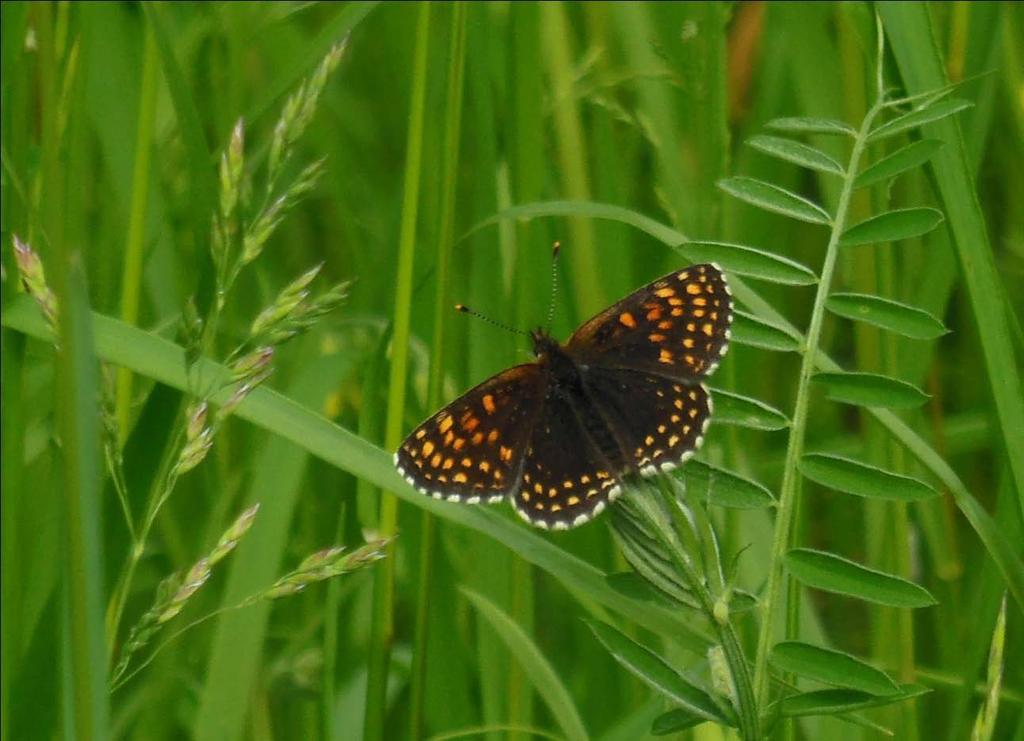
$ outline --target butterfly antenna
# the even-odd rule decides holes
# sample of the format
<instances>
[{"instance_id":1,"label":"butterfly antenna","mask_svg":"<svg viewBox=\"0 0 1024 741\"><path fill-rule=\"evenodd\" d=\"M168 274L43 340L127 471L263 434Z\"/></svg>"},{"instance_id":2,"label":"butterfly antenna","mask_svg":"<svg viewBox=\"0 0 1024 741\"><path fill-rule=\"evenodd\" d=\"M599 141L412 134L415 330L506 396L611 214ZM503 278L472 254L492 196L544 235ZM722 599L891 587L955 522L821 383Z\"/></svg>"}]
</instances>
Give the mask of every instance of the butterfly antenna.
<instances>
[{"instance_id":1,"label":"butterfly antenna","mask_svg":"<svg viewBox=\"0 0 1024 741\"><path fill-rule=\"evenodd\" d=\"M527 336L531 336L527 332L517 329L498 321L478 312L463 304L456 304L454 308L459 312L469 315L482 320L493 326L518 335Z\"/></svg>"},{"instance_id":2,"label":"butterfly antenna","mask_svg":"<svg viewBox=\"0 0 1024 741\"><path fill-rule=\"evenodd\" d=\"M555 241L552 248L551 288L549 306L546 325L549 332L553 322L553 316L556 304L556 299L558 287L558 256L560 252L561 245L559 241Z\"/></svg>"}]
</instances>

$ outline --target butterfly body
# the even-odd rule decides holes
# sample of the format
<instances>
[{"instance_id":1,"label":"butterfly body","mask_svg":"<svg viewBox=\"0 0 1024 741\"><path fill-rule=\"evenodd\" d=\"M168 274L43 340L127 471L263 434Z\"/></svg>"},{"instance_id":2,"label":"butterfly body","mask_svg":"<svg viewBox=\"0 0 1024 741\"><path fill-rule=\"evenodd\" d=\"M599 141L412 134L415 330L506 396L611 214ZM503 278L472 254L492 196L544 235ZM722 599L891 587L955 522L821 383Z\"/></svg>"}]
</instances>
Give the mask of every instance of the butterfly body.
<instances>
[{"instance_id":1,"label":"butterfly body","mask_svg":"<svg viewBox=\"0 0 1024 741\"><path fill-rule=\"evenodd\" d=\"M711 396L701 380L714 370L727 347L732 316L731 300L724 276L715 265L696 265L663 277L643 287L584 324L563 345L541 329L531 333L536 361L508 369L477 386L421 424L402 444L395 456L396 467L414 487L437 498L468 503L511 499L517 512L533 525L564 530L590 520L621 492L623 478L634 473L649 476L683 463L700 447L712 410Z\"/></svg>"}]
</instances>

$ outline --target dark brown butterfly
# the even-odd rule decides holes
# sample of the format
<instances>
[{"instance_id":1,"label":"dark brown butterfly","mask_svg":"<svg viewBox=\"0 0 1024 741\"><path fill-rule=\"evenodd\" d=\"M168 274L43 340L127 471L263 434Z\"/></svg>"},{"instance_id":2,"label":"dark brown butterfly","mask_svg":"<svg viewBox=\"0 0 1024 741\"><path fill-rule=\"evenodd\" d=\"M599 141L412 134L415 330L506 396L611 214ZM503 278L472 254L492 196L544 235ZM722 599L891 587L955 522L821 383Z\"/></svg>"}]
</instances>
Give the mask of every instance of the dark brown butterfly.
<instances>
[{"instance_id":1,"label":"dark brown butterfly","mask_svg":"<svg viewBox=\"0 0 1024 741\"><path fill-rule=\"evenodd\" d=\"M643 287L580 326L564 345L540 329L531 333L537 362L515 366L483 382L426 420L404 441L394 457L397 470L420 492L453 502L495 502L510 497L518 514L540 528L568 529L590 520L622 491L622 478L631 473L649 476L684 463L701 446L712 410L712 399L702 380L714 371L728 347L733 304L726 280L717 264L701 264L671 273Z\"/></svg>"}]
</instances>

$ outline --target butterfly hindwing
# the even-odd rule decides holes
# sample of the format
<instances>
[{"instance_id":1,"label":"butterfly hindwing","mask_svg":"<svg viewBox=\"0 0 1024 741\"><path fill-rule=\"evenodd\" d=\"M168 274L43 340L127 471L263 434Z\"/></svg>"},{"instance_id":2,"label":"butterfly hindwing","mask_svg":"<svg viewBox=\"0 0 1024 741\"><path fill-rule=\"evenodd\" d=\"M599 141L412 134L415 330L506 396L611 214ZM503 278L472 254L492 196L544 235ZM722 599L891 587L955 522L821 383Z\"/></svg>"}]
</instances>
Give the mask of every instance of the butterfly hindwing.
<instances>
[{"instance_id":1,"label":"butterfly hindwing","mask_svg":"<svg viewBox=\"0 0 1024 741\"><path fill-rule=\"evenodd\" d=\"M697 380L712 373L727 350L732 319L732 300L724 275L715 264L700 264L673 272L639 289L581 326L567 342L567 350L582 363L595 366L628 368L648 371L683 380Z\"/></svg>"},{"instance_id":2,"label":"butterfly hindwing","mask_svg":"<svg viewBox=\"0 0 1024 741\"><path fill-rule=\"evenodd\" d=\"M536 364L525 364L508 369L477 386L426 420L406 438L395 455L395 463L400 473L416 488L439 499L470 503L502 500L518 483L529 435L543 400L544 378Z\"/></svg>"},{"instance_id":3,"label":"butterfly hindwing","mask_svg":"<svg viewBox=\"0 0 1024 741\"><path fill-rule=\"evenodd\" d=\"M556 393L549 395L539 416L528 445L521 482L512 500L515 510L530 523L543 528L566 529L583 523L600 512L619 492L618 479L611 464L601 453L580 422L579 413L566 396Z\"/></svg>"},{"instance_id":4,"label":"butterfly hindwing","mask_svg":"<svg viewBox=\"0 0 1024 741\"><path fill-rule=\"evenodd\" d=\"M625 455L620 468L651 476L660 470L668 471L688 460L701 446L712 411L711 397L703 384L689 383L642 371L596 367L587 372L585 382L589 395L614 434Z\"/></svg>"}]
</instances>

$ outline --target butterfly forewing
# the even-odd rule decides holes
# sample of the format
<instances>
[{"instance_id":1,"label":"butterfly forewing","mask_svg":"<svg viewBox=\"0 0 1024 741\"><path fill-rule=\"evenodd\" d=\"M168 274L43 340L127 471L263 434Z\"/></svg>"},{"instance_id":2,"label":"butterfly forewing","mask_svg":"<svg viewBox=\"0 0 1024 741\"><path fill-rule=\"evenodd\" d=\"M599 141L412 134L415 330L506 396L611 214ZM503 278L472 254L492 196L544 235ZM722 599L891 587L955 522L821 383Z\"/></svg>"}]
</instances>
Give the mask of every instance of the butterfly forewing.
<instances>
[{"instance_id":1,"label":"butterfly forewing","mask_svg":"<svg viewBox=\"0 0 1024 741\"><path fill-rule=\"evenodd\" d=\"M581 326L570 338L566 348L579 362L594 366L644 370L678 379L700 379L712 373L727 349L732 318L732 300L724 275L715 264L700 264L673 272L636 291Z\"/></svg>"},{"instance_id":2,"label":"butterfly forewing","mask_svg":"<svg viewBox=\"0 0 1024 741\"><path fill-rule=\"evenodd\" d=\"M659 470L669 470L686 461L702 444L712 409L710 396L702 384L687 383L647 372L616 368L593 367L585 374L585 383L590 397L614 434L624 454L621 470L651 475Z\"/></svg>"},{"instance_id":3,"label":"butterfly forewing","mask_svg":"<svg viewBox=\"0 0 1024 741\"><path fill-rule=\"evenodd\" d=\"M501 500L517 485L530 433L543 400L544 377L535 363L511 368L489 379L454 401L420 425L402 444L395 456L395 463L400 473L416 488L437 498L470 503Z\"/></svg>"},{"instance_id":4,"label":"butterfly forewing","mask_svg":"<svg viewBox=\"0 0 1024 741\"><path fill-rule=\"evenodd\" d=\"M575 409L569 398L555 389L545 401L528 446L520 484L513 498L513 505L521 516L533 524L545 528L564 529L581 524L600 512L619 491L615 468L600 451L580 422L579 409Z\"/></svg>"}]
</instances>

